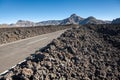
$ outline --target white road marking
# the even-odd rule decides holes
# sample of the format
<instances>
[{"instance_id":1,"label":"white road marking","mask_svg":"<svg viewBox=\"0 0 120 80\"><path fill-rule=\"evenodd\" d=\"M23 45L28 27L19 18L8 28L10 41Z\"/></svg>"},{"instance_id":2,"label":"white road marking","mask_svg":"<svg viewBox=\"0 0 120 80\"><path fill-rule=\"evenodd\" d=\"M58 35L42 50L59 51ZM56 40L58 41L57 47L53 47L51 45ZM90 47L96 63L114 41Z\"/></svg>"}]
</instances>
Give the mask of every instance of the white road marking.
<instances>
[{"instance_id":1,"label":"white road marking","mask_svg":"<svg viewBox=\"0 0 120 80\"><path fill-rule=\"evenodd\" d=\"M24 60L18 63L19 64L20 64L26 61L27 60Z\"/></svg>"},{"instance_id":2,"label":"white road marking","mask_svg":"<svg viewBox=\"0 0 120 80\"><path fill-rule=\"evenodd\" d=\"M42 40L44 40L48 38L49 37L44 37L46 38L42 38L38 40L36 40L27 44L28 45L38 42ZM27 39L23 39L25 40L21 40L9 43L1 45L0 46L1 47L5 45L6 45L19 42L26 40L29 40ZM4 72L0 73L0 75L2 75L8 72L10 70L5 70ZM18 63L19 64L20 64L26 61L27 60L24 60ZM16 65L14 67L13 65L10 69L14 68ZM33 36L32 38L34 38ZM29 39L31 39L30 37Z\"/></svg>"},{"instance_id":3,"label":"white road marking","mask_svg":"<svg viewBox=\"0 0 120 80\"><path fill-rule=\"evenodd\" d=\"M0 75L2 75L8 72L9 72L9 70L17 66L16 65L12 66L10 69L3 71L5 72L0 73ZM26 61L27 60L24 60L18 63L19 64L20 64Z\"/></svg>"},{"instance_id":4,"label":"white road marking","mask_svg":"<svg viewBox=\"0 0 120 80\"><path fill-rule=\"evenodd\" d=\"M1 73L0 74L1 75L2 75L8 72L10 70L7 70Z\"/></svg>"},{"instance_id":5,"label":"white road marking","mask_svg":"<svg viewBox=\"0 0 120 80\"><path fill-rule=\"evenodd\" d=\"M11 69L17 66L15 65L16 66L12 66Z\"/></svg>"},{"instance_id":6,"label":"white road marking","mask_svg":"<svg viewBox=\"0 0 120 80\"><path fill-rule=\"evenodd\" d=\"M38 40L31 42L26 45L29 45L35 43L48 38L49 37L44 37L46 38L42 38ZM10 70L7 70L1 73L0 74L1 75L2 75L8 72ZM19 64L20 64L26 61L27 60L24 60L18 63ZM16 65L14 67L13 65L10 69L14 68Z\"/></svg>"},{"instance_id":7,"label":"white road marking","mask_svg":"<svg viewBox=\"0 0 120 80\"><path fill-rule=\"evenodd\" d=\"M16 41L4 44L1 44L0 47L5 46L9 45L8 46L10 45L8 44L12 44L20 42L29 40L33 39L37 39L35 38L39 37L37 38L41 37L39 36L44 37L44 38L39 39L33 41L34 42L30 42L27 44L32 44L39 41L47 39L47 38L50 36L46 37L45 36L52 33L48 33L48 34L39 35L37 36L24 39L23 39ZM17 67L15 66L17 65L13 66L10 68L8 69L7 67L8 70L3 71L5 72L0 73L0 75L2 75L8 72L9 72L9 70L15 67ZM19 64L20 64L25 61L27 60L24 60L18 63ZM58 32L57 30L56 32Z\"/></svg>"},{"instance_id":8,"label":"white road marking","mask_svg":"<svg viewBox=\"0 0 120 80\"><path fill-rule=\"evenodd\" d=\"M43 38L36 40L32 42L27 43L27 45L28 45L41 41L47 39L49 37L44 37L46 38Z\"/></svg>"}]
</instances>

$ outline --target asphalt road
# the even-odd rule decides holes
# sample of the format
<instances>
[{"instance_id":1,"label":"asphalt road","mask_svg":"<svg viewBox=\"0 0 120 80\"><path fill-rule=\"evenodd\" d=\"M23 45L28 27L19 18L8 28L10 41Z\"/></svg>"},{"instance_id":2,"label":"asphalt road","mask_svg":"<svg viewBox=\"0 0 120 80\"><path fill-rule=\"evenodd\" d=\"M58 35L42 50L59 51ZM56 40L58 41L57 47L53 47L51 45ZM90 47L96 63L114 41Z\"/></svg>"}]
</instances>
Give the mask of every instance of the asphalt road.
<instances>
[{"instance_id":1,"label":"asphalt road","mask_svg":"<svg viewBox=\"0 0 120 80\"><path fill-rule=\"evenodd\" d=\"M32 54L37 50L43 47L49 43L54 39L60 36L60 34L61 34L66 30L62 30L58 31L50 33L37 36L25 39L24 39L17 41L1 45L0 46L0 73L1 73L9 69L18 63L22 61L31 54Z\"/></svg>"}]
</instances>

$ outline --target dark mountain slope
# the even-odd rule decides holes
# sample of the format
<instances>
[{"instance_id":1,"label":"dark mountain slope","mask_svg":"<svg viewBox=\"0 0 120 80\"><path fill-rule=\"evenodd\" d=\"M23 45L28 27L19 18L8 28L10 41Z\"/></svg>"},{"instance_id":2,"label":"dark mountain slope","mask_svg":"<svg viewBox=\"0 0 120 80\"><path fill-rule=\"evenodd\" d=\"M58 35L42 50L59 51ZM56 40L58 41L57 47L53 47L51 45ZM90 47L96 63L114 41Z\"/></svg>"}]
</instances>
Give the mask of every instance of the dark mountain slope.
<instances>
[{"instance_id":1,"label":"dark mountain slope","mask_svg":"<svg viewBox=\"0 0 120 80\"><path fill-rule=\"evenodd\" d=\"M112 24L120 24L120 18L118 18L114 20L113 19Z\"/></svg>"}]
</instances>

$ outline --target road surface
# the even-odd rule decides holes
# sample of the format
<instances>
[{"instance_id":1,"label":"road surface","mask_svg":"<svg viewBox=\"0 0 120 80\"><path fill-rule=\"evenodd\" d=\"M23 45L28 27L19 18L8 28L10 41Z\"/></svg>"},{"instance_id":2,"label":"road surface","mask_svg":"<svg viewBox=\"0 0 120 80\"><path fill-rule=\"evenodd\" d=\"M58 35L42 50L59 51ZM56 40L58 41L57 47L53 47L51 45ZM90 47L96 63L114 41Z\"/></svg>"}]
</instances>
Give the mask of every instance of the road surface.
<instances>
[{"instance_id":1,"label":"road surface","mask_svg":"<svg viewBox=\"0 0 120 80\"><path fill-rule=\"evenodd\" d=\"M61 30L59 31L58 31L50 33L37 36L25 39L24 39L17 41L1 45L0 46L0 73L4 72L4 71L9 69L18 63L22 61L31 54L32 54L37 50L43 47L49 43L54 39L60 36L60 34L64 32L66 30Z\"/></svg>"}]
</instances>

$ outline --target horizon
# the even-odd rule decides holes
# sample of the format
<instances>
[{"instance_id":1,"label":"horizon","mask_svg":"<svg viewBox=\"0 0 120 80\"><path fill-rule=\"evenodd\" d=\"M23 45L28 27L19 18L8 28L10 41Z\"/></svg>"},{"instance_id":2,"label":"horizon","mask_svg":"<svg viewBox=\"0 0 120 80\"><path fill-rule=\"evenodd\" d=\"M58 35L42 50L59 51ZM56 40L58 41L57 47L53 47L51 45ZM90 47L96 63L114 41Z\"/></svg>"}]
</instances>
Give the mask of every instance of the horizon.
<instances>
[{"instance_id":1,"label":"horizon","mask_svg":"<svg viewBox=\"0 0 120 80\"><path fill-rule=\"evenodd\" d=\"M38 22L50 20L61 20L69 17L70 15L74 13L81 17L86 18L90 16L92 16L96 18L97 19L104 20L108 20L112 21L112 20L120 17L120 11L119 9L120 5L120 1L118 0L90 0L78 0L80 1L74 0L75 1L69 0L36 0L0 0L0 9L2 13L1 12L0 19L0 24L8 24L15 23L19 20L25 20L34 22Z\"/></svg>"},{"instance_id":2,"label":"horizon","mask_svg":"<svg viewBox=\"0 0 120 80\"><path fill-rule=\"evenodd\" d=\"M14 21L16 22L10 23L2 23L3 24L12 24L16 23L20 20L24 21L28 21L36 23L39 22L49 21L54 20L52 19L39 21L35 22L36 21L26 20L20 19L18 20ZM76 14L76 15L85 19L89 17L93 17L99 20L108 21L113 21L111 20L107 20L99 19L93 16L83 17ZM71 15L65 18L64 19L69 18L72 14ZM54 19L55 20L64 20L62 19ZM73 14L75 14L74 12ZM114 20L114 19L113 18L113 20ZM0 24L1 24L1 23L0 23Z\"/></svg>"}]
</instances>

